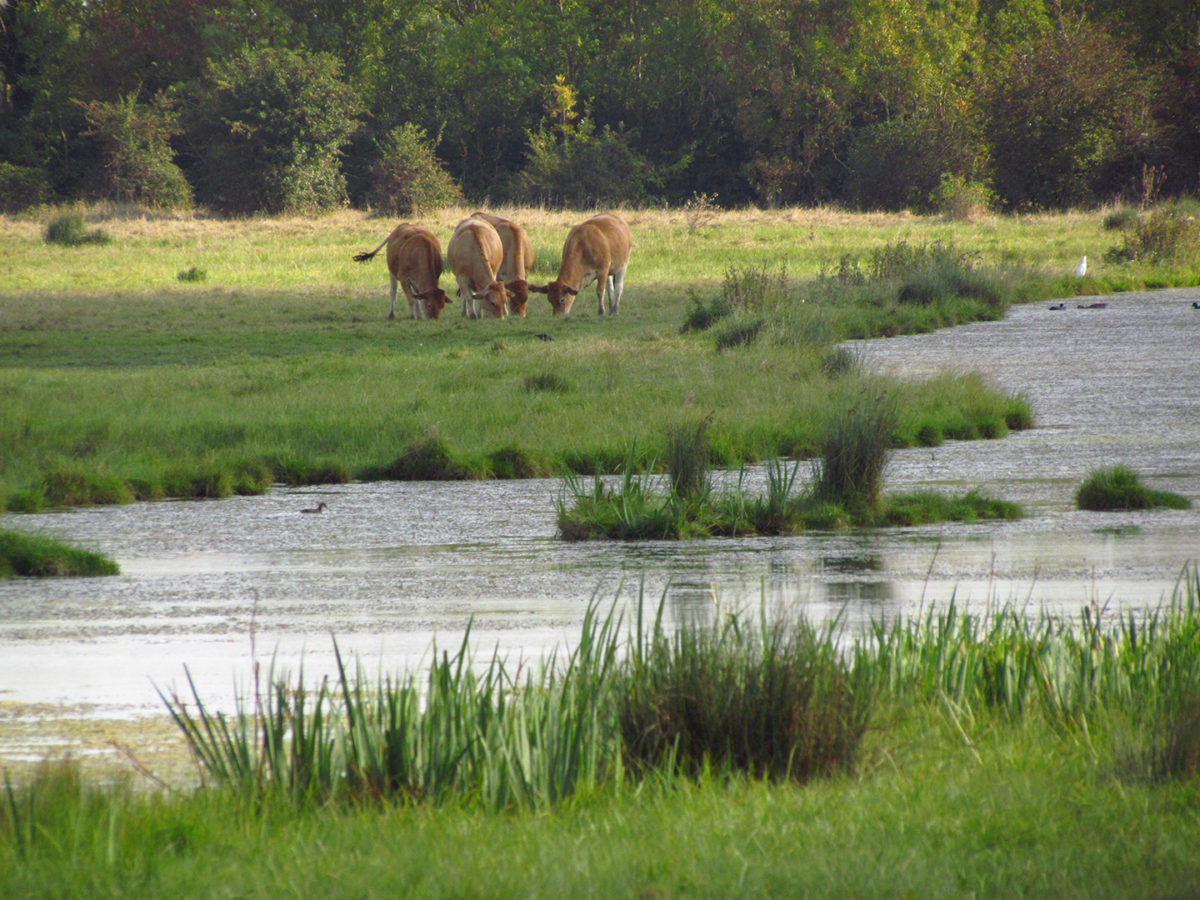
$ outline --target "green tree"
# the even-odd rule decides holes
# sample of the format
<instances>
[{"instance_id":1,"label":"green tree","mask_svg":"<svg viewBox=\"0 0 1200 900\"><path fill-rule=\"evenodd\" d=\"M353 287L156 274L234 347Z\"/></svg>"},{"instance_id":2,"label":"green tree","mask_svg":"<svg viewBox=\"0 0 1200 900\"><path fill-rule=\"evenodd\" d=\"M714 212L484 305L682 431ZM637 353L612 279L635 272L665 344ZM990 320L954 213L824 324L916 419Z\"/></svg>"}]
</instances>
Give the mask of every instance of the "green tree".
<instances>
[{"instance_id":1,"label":"green tree","mask_svg":"<svg viewBox=\"0 0 1200 900\"><path fill-rule=\"evenodd\" d=\"M222 211L237 213L323 210L345 201L345 182L339 165L340 151L356 127L360 104L357 94L341 79L337 61L329 55L264 48L243 50L227 61L210 62L204 81L192 91L190 115L185 128L191 151L191 173L198 200Z\"/></svg>"},{"instance_id":2,"label":"green tree","mask_svg":"<svg viewBox=\"0 0 1200 900\"><path fill-rule=\"evenodd\" d=\"M1002 202L1011 208L1058 208L1091 203L1124 187L1116 173L1145 151L1144 143L1153 126L1149 118L1152 75L1134 65L1124 42L1100 27L1086 24L1045 37L1026 48L1015 48L990 80L984 96L987 135L994 169L994 187Z\"/></svg>"}]
</instances>

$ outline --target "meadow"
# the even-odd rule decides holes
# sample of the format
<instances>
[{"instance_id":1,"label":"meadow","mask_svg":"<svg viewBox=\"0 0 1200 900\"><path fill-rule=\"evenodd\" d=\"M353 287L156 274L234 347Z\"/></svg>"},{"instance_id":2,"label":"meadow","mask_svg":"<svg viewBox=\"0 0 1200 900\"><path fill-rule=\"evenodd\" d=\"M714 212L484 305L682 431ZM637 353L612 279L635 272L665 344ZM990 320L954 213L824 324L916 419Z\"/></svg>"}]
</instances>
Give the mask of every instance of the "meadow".
<instances>
[{"instance_id":1,"label":"meadow","mask_svg":"<svg viewBox=\"0 0 1200 900\"><path fill-rule=\"evenodd\" d=\"M1102 227L1103 212L967 221L821 210L727 211L698 208L626 211L636 241L620 316L599 318L593 293L585 290L568 318L552 318L547 304L532 303L526 319L472 322L448 308L440 321L386 320L387 272L383 262L354 264L352 254L377 245L396 223L352 210L317 218L212 219L197 213L157 215L129 208L87 209L87 228L102 230L108 241L63 247L43 240L52 212L0 218L3 287L0 312L0 497L12 512L58 505L262 492L273 482L317 483L369 478L509 477L618 471L635 440L647 459L661 457L667 427L712 416L712 460L719 465L813 454L832 381L822 362L836 339L932 328L1002 311L970 303L905 304L878 294L851 299L828 290L894 247L951 246L980 265L1001 267L1015 301L1189 280L1191 270L1096 263L1082 281L1069 275L1079 254L1118 239ZM1029 409L966 374L904 385L895 437L897 445L986 436L1028 424ZM758 272L785 283L788 328L723 350L720 335L685 327L696 310L712 305L733 282ZM535 280L554 277L564 234L585 213L506 210L527 225L536 251ZM422 219L444 241L466 209L450 209Z\"/></svg>"}]
</instances>

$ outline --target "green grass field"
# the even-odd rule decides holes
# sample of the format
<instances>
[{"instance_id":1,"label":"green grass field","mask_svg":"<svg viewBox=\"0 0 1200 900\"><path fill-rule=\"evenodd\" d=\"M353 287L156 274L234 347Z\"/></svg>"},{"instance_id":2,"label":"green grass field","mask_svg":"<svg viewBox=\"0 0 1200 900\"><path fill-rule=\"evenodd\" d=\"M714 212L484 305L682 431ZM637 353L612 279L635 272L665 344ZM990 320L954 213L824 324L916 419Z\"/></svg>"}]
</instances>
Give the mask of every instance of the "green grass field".
<instances>
[{"instance_id":1,"label":"green grass field","mask_svg":"<svg viewBox=\"0 0 1200 900\"><path fill-rule=\"evenodd\" d=\"M946 243L988 266L1001 266L1017 283L1016 300L1195 279L1197 272L1097 265L1078 283L1068 275L1078 255L1117 239L1102 229L1102 213L952 222L934 218L797 210L716 212L701 221L683 211L629 211L635 244L620 316L598 318L594 293L584 291L569 318L552 318L547 304L532 302L527 319L470 322L448 307L440 321L386 320L387 272L381 257L365 265L350 261L353 253L377 246L395 222L350 211L321 218L218 220L192 214L153 216L135 210L89 209L87 226L105 230L110 242L65 248L42 240L49 211L37 216L0 218L0 496L10 510L170 496L215 496L264 490L273 480L306 483L376 477L484 477L617 470L635 439L649 457L659 455L667 426L713 415L714 462L727 465L779 456L811 455L829 386L820 361L833 340L894 330L925 329L975 316L979 310L945 304L922 309L877 297L850 302L819 292L817 281L889 247ZM896 443L933 443L944 437L998 436L1029 411L971 378L944 378L904 388ZM692 309L718 299L732 272L774 272L787 282L788 330L721 352L711 334L682 329ZM554 277L565 231L585 213L514 210L530 232L536 252L535 280ZM465 208L422 220L445 242ZM431 447L448 460L444 473L411 464Z\"/></svg>"}]
</instances>

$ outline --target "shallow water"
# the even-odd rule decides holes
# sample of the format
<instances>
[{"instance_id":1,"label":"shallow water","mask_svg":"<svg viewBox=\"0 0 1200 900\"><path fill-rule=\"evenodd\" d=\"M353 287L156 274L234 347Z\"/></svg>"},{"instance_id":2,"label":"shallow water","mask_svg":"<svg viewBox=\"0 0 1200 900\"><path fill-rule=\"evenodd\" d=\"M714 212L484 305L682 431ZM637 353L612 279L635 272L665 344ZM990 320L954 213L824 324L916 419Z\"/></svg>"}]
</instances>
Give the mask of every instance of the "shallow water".
<instances>
[{"instance_id":1,"label":"shallow water","mask_svg":"<svg viewBox=\"0 0 1200 900\"><path fill-rule=\"evenodd\" d=\"M1156 606L1170 593L1184 565L1200 558L1200 316L1191 306L1200 290L1106 297L1107 309L1051 311L1046 304L1014 308L1004 321L860 344L866 364L905 376L949 370L980 371L1001 387L1029 397L1038 427L1002 439L896 452L886 473L888 490L932 487L961 492L973 486L1024 505L1029 516L1020 522L738 540L568 544L555 540L554 507L559 481L361 484L275 491L265 496L201 502L161 502L10 517L7 526L43 532L113 555L123 572L115 578L0 581L0 721L5 709L104 717L162 713L158 689L183 689L185 663L207 703L229 707L235 692L250 684L253 660L315 675L333 671L333 639L369 673L405 670L425 659L435 638L439 649L456 649L469 623L475 648L530 658L574 639L589 600L668 595L671 619L708 612L719 601L753 605L762 596L796 605L817 621L839 613L851 626L954 601L961 607L1004 601L1071 615L1090 604L1113 610ZM1199 508L1187 512L1089 513L1073 510L1073 492L1090 470L1117 462L1132 466L1150 486L1184 494ZM299 513L323 499L329 510L316 516Z\"/></svg>"}]
</instances>

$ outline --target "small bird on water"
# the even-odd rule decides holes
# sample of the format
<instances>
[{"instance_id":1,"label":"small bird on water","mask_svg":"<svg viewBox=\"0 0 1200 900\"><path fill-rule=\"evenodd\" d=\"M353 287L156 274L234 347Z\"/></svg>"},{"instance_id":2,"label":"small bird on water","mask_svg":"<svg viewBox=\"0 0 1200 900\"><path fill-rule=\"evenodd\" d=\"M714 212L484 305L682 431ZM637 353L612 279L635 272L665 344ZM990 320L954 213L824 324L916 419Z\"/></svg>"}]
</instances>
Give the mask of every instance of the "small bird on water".
<instances>
[{"instance_id":1,"label":"small bird on water","mask_svg":"<svg viewBox=\"0 0 1200 900\"><path fill-rule=\"evenodd\" d=\"M1084 255L1076 267L1074 273L1076 277L1081 278L1085 275L1087 267L1087 256Z\"/></svg>"},{"instance_id":2,"label":"small bird on water","mask_svg":"<svg viewBox=\"0 0 1200 900\"><path fill-rule=\"evenodd\" d=\"M303 513L309 514L314 513L320 513L327 508L326 502L321 501L316 508L306 508L299 510Z\"/></svg>"}]
</instances>

